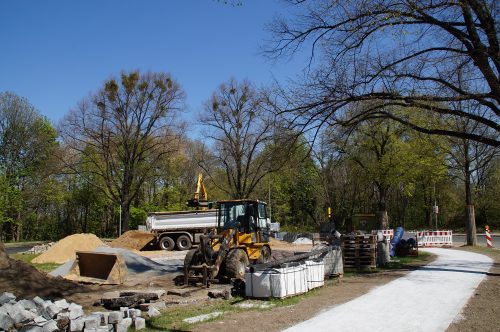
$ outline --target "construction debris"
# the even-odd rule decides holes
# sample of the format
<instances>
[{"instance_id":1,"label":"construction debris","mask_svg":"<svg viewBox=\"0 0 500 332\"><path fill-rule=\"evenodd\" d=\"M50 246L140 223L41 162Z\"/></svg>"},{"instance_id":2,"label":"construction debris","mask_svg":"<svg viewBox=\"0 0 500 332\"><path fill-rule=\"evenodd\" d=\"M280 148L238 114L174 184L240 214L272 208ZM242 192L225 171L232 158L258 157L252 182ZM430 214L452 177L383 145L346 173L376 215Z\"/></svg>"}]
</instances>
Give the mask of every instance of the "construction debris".
<instances>
[{"instance_id":1,"label":"construction debris","mask_svg":"<svg viewBox=\"0 0 500 332\"><path fill-rule=\"evenodd\" d=\"M153 247L156 243L156 236L149 232L140 231L136 230L131 230L124 233L117 239L116 239L109 244L112 247L116 248L120 248L140 251L146 249Z\"/></svg>"},{"instance_id":2,"label":"construction debris","mask_svg":"<svg viewBox=\"0 0 500 332\"><path fill-rule=\"evenodd\" d=\"M145 328L145 321L140 310L130 309L127 307L121 307L119 311L107 312L94 312L85 316L82 306L75 303L69 303L64 299L57 301L45 300L37 296L31 300L24 299L17 302L15 295L11 293L3 293L0 297L2 299L11 299L0 306L0 330L7 331L39 331L44 332L67 331L73 332L86 331L126 331L130 326L134 325L136 330L140 330Z\"/></svg>"},{"instance_id":3,"label":"construction debris","mask_svg":"<svg viewBox=\"0 0 500 332\"><path fill-rule=\"evenodd\" d=\"M34 246L30 249L22 253L25 254L40 254L45 252L49 250L55 243L56 242L49 242L51 243L36 245Z\"/></svg>"},{"instance_id":4,"label":"construction debris","mask_svg":"<svg viewBox=\"0 0 500 332\"><path fill-rule=\"evenodd\" d=\"M91 251L100 246L104 246L104 244L96 235L83 233L81 234L73 234L62 239L55 244L48 250L31 261L34 263L53 263L62 264L70 260L74 260L76 257L76 251Z\"/></svg>"}]
</instances>

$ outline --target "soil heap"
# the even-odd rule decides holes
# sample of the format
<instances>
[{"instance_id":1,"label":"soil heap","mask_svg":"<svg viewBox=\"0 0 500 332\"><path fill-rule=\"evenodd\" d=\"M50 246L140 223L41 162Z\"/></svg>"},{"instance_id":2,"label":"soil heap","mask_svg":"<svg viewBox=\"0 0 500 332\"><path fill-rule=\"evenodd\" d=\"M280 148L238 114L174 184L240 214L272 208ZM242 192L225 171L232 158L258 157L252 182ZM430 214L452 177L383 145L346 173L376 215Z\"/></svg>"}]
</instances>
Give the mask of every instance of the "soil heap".
<instances>
[{"instance_id":1,"label":"soil heap","mask_svg":"<svg viewBox=\"0 0 500 332\"><path fill-rule=\"evenodd\" d=\"M0 243L0 280L1 290L11 292L17 296L26 298L30 297L39 296L50 298L60 298L71 294L84 292L88 291L86 287L70 281L60 278L51 277L45 273L39 271L34 267L21 261L11 259L5 251L3 243Z\"/></svg>"},{"instance_id":2,"label":"soil heap","mask_svg":"<svg viewBox=\"0 0 500 332\"><path fill-rule=\"evenodd\" d=\"M112 246L110 247L128 249L141 251L140 250L146 249L151 246L150 244L154 242L155 238L154 234L147 232L135 230L131 230L124 233L117 239L113 241L108 245Z\"/></svg>"},{"instance_id":3,"label":"soil heap","mask_svg":"<svg viewBox=\"0 0 500 332\"><path fill-rule=\"evenodd\" d=\"M62 264L70 260L74 260L76 257L75 251L92 251L96 248L105 244L95 235L82 233L80 234L74 234L66 237L60 240L47 251L32 260L33 263L55 263Z\"/></svg>"}]
</instances>

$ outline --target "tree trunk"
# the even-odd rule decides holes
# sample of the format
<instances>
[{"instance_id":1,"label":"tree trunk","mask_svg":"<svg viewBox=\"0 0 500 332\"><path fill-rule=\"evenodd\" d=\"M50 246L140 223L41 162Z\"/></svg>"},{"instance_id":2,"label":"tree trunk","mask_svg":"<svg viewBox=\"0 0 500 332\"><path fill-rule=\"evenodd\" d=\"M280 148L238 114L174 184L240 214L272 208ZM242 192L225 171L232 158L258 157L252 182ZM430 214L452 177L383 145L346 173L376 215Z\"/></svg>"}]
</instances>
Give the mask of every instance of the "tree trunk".
<instances>
[{"instance_id":1,"label":"tree trunk","mask_svg":"<svg viewBox=\"0 0 500 332\"><path fill-rule=\"evenodd\" d=\"M377 215L378 227L379 230L387 229L388 227L388 214L386 206L386 195L387 189L382 186L378 184L377 183L377 187L379 192L379 198Z\"/></svg>"},{"instance_id":2,"label":"tree trunk","mask_svg":"<svg viewBox=\"0 0 500 332\"><path fill-rule=\"evenodd\" d=\"M129 230L130 209L130 203L124 202L122 202L121 205L121 232L122 234L127 231Z\"/></svg>"},{"instance_id":3,"label":"tree trunk","mask_svg":"<svg viewBox=\"0 0 500 332\"><path fill-rule=\"evenodd\" d=\"M476 225L474 208L472 196L471 180L470 161L468 150L468 143L466 140L464 143L464 154L465 158L464 167L465 183L466 215L467 245L472 246L477 246L476 229Z\"/></svg>"}]
</instances>

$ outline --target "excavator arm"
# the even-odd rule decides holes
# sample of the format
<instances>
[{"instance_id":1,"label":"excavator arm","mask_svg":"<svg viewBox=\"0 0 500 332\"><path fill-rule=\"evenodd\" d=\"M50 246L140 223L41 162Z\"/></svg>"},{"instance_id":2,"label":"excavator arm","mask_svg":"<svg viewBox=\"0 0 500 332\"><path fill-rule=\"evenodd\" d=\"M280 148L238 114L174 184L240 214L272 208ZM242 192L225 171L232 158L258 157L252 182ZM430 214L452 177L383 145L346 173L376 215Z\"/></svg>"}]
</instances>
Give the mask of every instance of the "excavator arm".
<instances>
[{"instance_id":1,"label":"excavator arm","mask_svg":"<svg viewBox=\"0 0 500 332\"><path fill-rule=\"evenodd\" d=\"M199 173L198 177L196 190L194 193L193 198L188 200L186 203L187 206L205 209L209 208L210 204L208 200L208 194L204 184L202 173Z\"/></svg>"}]
</instances>

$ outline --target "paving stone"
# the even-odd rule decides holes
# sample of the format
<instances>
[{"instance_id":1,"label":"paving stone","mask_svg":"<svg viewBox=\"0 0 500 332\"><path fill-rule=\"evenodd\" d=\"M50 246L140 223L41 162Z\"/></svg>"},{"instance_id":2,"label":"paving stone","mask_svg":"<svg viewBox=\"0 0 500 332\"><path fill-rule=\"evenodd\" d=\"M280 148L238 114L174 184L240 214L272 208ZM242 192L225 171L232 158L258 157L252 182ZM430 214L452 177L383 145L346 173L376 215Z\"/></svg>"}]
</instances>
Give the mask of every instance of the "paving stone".
<instances>
[{"instance_id":1,"label":"paving stone","mask_svg":"<svg viewBox=\"0 0 500 332\"><path fill-rule=\"evenodd\" d=\"M123 316L123 318L128 318L129 316L128 317L128 312L129 308L127 307L120 307L120 312L122 312Z\"/></svg>"},{"instance_id":2,"label":"paving stone","mask_svg":"<svg viewBox=\"0 0 500 332\"><path fill-rule=\"evenodd\" d=\"M108 318L108 323L110 323L111 324L120 322L123 318L123 313L119 311L112 311L114 312L110 312Z\"/></svg>"},{"instance_id":3,"label":"paving stone","mask_svg":"<svg viewBox=\"0 0 500 332\"><path fill-rule=\"evenodd\" d=\"M37 297L33 298L33 302L38 306L42 306L45 301L41 298L39 296L35 296Z\"/></svg>"},{"instance_id":4,"label":"paving stone","mask_svg":"<svg viewBox=\"0 0 500 332\"><path fill-rule=\"evenodd\" d=\"M38 316L34 318L34 323L41 326L41 325L45 324L48 320L42 316Z\"/></svg>"},{"instance_id":5,"label":"paving stone","mask_svg":"<svg viewBox=\"0 0 500 332\"><path fill-rule=\"evenodd\" d=\"M70 304L64 299L58 301L56 301L53 303L61 309L68 309L68 308Z\"/></svg>"},{"instance_id":6,"label":"paving stone","mask_svg":"<svg viewBox=\"0 0 500 332\"><path fill-rule=\"evenodd\" d=\"M13 327L14 323L13 319L7 314L5 313L0 313L0 330L8 331L9 329Z\"/></svg>"},{"instance_id":7,"label":"paving stone","mask_svg":"<svg viewBox=\"0 0 500 332\"><path fill-rule=\"evenodd\" d=\"M15 300L16 298L16 297L13 293L7 292L3 292L0 296L0 305L1 305L5 303L9 303L11 300Z\"/></svg>"},{"instance_id":8,"label":"paving stone","mask_svg":"<svg viewBox=\"0 0 500 332\"><path fill-rule=\"evenodd\" d=\"M137 310L136 312L136 309L129 309L128 312L128 317L132 318L133 320L138 316L137 311L139 311L140 314L140 310Z\"/></svg>"},{"instance_id":9,"label":"paving stone","mask_svg":"<svg viewBox=\"0 0 500 332\"><path fill-rule=\"evenodd\" d=\"M157 308L153 307L149 307L148 311L148 315L151 317L153 317L160 316L161 314L161 313Z\"/></svg>"},{"instance_id":10,"label":"paving stone","mask_svg":"<svg viewBox=\"0 0 500 332\"><path fill-rule=\"evenodd\" d=\"M100 317L96 315L89 315L91 316L84 317L84 322L86 330L88 328L97 328L100 324Z\"/></svg>"},{"instance_id":11,"label":"paving stone","mask_svg":"<svg viewBox=\"0 0 500 332\"><path fill-rule=\"evenodd\" d=\"M137 317L135 320L135 329L138 330L144 329L146 326L145 319L141 317Z\"/></svg>"},{"instance_id":12,"label":"paving stone","mask_svg":"<svg viewBox=\"0 0 500 332\"><path fill-rule=\"evenodd\" d=\"M97 329L95 328L84 328L83 331L86 332L97 332Z\"/></svg>"},{"instance_id":13,"label":"paving stone","mask_svg":"<svg viewBox=\"0 0 500 332\"><path fill-rule=\"evenodd\" d=\"M70 303L69 308L68 306L68 310L78 309L82 309L84 308L80 305L74 303Z\"/></svg>"},{"instance_id":14,"label":"paving stone","mask_svg":"<svg viewBox=\"0 0 500 332\"><path fill-rule=\"evenodd\" d=\"M76 319L83 316L84 314L83 310L81 306L75 306L72 308L70 304L69 311L69 316L70 320L75 319Z\"/></svg>"},{"instance_id":15,"label":"paving stone","mask_svg":"<svg viewBox=\"0 0 500 332\"><path fill-rule=\"evenodd\" d=\"M60 308L55 305L55 304L52 303L45 306L42 314L43 314L44 317L48 319L52 319L56 317L57 317L57 315L61 310Z\"/></svg>"},{"instance_id":16,"label":"paving stone","mask_svg":"<svg viewBox=\"0 0 500 332\"><path fill-rule=\"evenodd\" d=\"M82 318L78 318L70 320L69 329L70 332L78 332L83 330L84 328L84 319Z\"/></svg>"},{"instance_id":17,"label":"paving stone","mask_svg":"<svg viewBox=\"0 0 500 332\"><path fill-rule=\"evenodd\" d=\"M10 310L11 310L12 304L6 303L4 304L0 307L0 313L9 314Z\"/></svg>"},{"instance_id":18,"label":"paving stone","mask_svg":"<svg viewBox=\"0 0 500 332\"><path fill-rule=\"evenodd\" d=\"M107 332L114 331L114 329L112 326L111 331L107 325L105 326L99 326L96 330L96 332Z\"/></svg>"},{"instance_id":19,"label":"paving stone","mask_svg":"<svg viewBox=\"0 0 500 332\"><path fill-rule=\"evenodd\" d=\"M24 309L28 310L37 309L37 306L35 302L31 300L21 299L23 300L18 301L24 308Z\"/></svg>"},{"instance_id":20,"label":"paving stone","mask_svg":"<svg viewBox=\"0 0 500 332\"><path fill-rule=\"evenodd\" d=\"M33 313L29 311L24 309L19 309L21 310L16 310L15 312L11 317L13 320L15 324L25 322L25 323L36 318L38 316ZM15 308L18 309L20 308Z\"/></svg>"},{"instance_id":21,"label":"paving stone","mask_svg":"<svg viewBox=\"0 0 500 332\"><path fill-rule=\"evenodd\" d=\"M150 307L153 307L159 310L166 308L166 303L163 301L159 301L161 302L157 302L140 304L140 309L143 311L148 311Z\"/></svg>"},{"instance_id":22,"label":"paving stone","mask_svg":"<svg viewBox=\"0 0 500 332\"><path fill-rule=\"evenodd\" d=\"M124 318L123 320L116 324L116 327L115 332L127 332L129 327L132 325L132 319L130 318Z\"/></svg>"},{"instance_id":23,"label":"paving stone","mask_svg":"<svg viewBox=\"0 0 500 332\"><path fill-rule=\"evenodd\" d=\"M43 327L36 325L25 325L18 331L23 332L43 332Z\"/></svg>"},{"instance_id":24,"label":"paving stone","mask_svg":"<svg viewBox=\"0 0 500 332\"><path fill-rule=\"evenodd\" d=\"M59 329L55 320L50 320L45 324L43 326L43 332L54 332L59 331Z\"/></svg>"}]
</instances>

